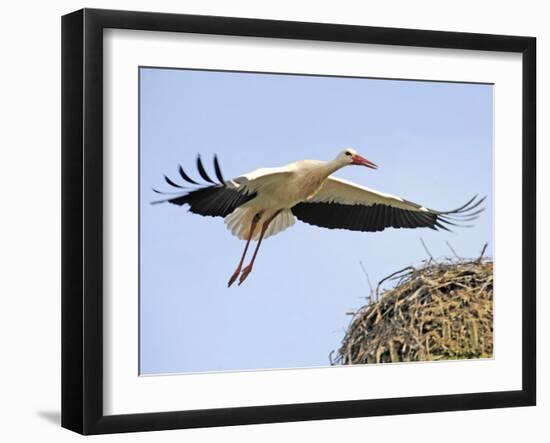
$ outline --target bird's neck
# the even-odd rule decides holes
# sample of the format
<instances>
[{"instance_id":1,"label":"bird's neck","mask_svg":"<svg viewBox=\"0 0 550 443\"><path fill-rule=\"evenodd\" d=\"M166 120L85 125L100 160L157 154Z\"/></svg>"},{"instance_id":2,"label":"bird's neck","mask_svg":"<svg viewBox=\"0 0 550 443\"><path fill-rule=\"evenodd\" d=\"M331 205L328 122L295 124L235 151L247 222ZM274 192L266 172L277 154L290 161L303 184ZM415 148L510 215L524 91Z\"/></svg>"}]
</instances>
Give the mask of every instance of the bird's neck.
<instances>
[{"instance_id":1,"label":"bird's neck","mask_svg":"<svg viewBox=\"0 0 550 443\"><path fill-rule=\"evenodd\" d=\"M325 178L329 176L344 166L338 159L334 159L336 160L329 161L324 164L320 169L320 174L324 175L326 177Z\"/></svg>"}]
</instances>

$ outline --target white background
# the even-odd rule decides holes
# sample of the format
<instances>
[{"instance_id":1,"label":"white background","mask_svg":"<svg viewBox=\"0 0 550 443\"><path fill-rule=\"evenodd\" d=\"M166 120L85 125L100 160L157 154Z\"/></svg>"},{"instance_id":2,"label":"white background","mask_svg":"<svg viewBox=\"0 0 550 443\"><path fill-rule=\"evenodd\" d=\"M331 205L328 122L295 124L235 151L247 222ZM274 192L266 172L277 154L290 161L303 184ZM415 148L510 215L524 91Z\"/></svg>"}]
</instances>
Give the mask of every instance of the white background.
<instances>
[{"instance_id":1,"label":"white background","mask_svg":"<svg viewBox=\"0 0 550 443\"><path fill-rule=\"evenodd\" d=\"M538 144L541 151L544 129L541 124L550 118L543 113L543 105L550 102L547 91L542 88L541 81L548 68L550 30L546 28L544 2L526 1L519 3L462 1L455 9L444 2L430 1L373 3L284 1L255 2L249 1L188 1L184 4L164 1L149 2L136 1L13 3L4 5L1 41L3 62L0 72L0 111L2 115L0 162L0 184L2 191L2 211L0 235L0 296L3 302L0 312L0 330L3 354L0 376L1 437L5 441L69 441L84 438L58 427L60 403L60 65L60 15L83 6L255 17L264 18L523 35L538 36L539 128ZM329 441L359 438L417 441L455 441L491 439L497 441L542 440L548 432L545 419L550 412L548 384L539 378L539 407L529 408L402 416L150 433L98 437L93 440L172 441L259 441L304 440ZM539 375L548 367L548 354L540 344L550 340L550 326L541 322L543 316L539 314ZM539 288L539 313L546 309L545 286ZM544 269L546 254L540 254L539 272ZM547 217L547 208L541 208L540 226ZM547 243L548 236L541 232L539 244ZM543 161L539 159L539 175L542 179ZM541 178L539 189L546 194Z\"/></svg>"}]
</instances>

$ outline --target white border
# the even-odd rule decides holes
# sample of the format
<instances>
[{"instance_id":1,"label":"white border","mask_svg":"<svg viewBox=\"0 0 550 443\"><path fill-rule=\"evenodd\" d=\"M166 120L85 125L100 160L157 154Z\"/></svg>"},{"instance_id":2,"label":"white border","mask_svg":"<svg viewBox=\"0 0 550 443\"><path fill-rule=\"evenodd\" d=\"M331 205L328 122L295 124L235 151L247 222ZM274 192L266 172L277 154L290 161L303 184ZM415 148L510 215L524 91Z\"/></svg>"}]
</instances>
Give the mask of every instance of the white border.
<instances>
[{"instance_id":1,"label":"white border","mask_svg":"<svg viewBox=\"0 0 550 443\"><path fill-rule=\"evenodd\" d=\"M496 391L521 389L521 282L517 277L521 264L521 83L521 54L379 46L368 45L120 30L104 30L104 39L104 385L104 414L117 414L260 405ZM139 65L234 70L484 82L495 83L495 193L494 198L495 238L495 358L491 360L400 364L144 377L138 377L138 187L137 70Z\"/></svg>"}]
</instances>

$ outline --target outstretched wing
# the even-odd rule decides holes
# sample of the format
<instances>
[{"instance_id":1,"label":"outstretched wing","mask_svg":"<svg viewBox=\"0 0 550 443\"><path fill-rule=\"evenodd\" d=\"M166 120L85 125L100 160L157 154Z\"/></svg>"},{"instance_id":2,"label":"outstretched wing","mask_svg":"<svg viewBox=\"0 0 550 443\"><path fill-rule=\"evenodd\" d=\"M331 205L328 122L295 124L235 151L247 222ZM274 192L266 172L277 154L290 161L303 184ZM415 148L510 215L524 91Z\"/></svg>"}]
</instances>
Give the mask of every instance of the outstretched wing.
<instances>
[{"instance_id":1,"label":"outstretched wing","mask_svg":"<svg viewBox=\"0 0 550 443\"><path fill-rule=\"evenodd\" d=\"M295 205L291 210L297 218L306 223L321 227L332 229L345 229L355 231L381 231L388 227L399 228L415 228L426 227L436 230L440 229L449 230L449 225L456 226L465 226L460 223L475 219L485 209L478 206L486 199L474 197L461 207L450 211L436 211L392 195L378 192L332 176L327 179L319 192L312 200Z\"/></svg>"},{"instance_id":2,"label":"outstretched wing","mask_svg":"<svg viewBox=\"0 0 550 443\"><path fill-rule=\"evenodd\" d=\"M202 185L187 174L182 167L178 166L179 177L187 183L181 184L165 175L164 178L167 184L174 188L174 192L165 192L153 189L156 193L163 195L173 195L164 199L152 202L152 204L169 203L180 206L189 205L189 211L200 215L225 217L230 214L236 209L256 197L258 192L266 185L287 173L283 168L263 168L230 180L224 180L217 156L214 156L214 171L217 180L212 179L206 171L199 154L196 161L197 170L202 179L209 184ZM188 185L197 185L192 188Z\"/></svg>"},{"instance_id":3,"label":"outstretched wing","mask_svg":"<svg viewBox=\"0 0 550 443\"><path fill-rule=\"evenodd\" d=\"M189 211L204 216L217 216L224 217L230 214L238 207L255 197L255 193L249 192L243 187L233 180L224 180L217 156L214 156L214 169L217 181L214 181L207 173L205 169L200 156L197 156L196 164L198 172L202 179L209 183L209 185L202 185L190 177L179 164L178 171L180 176L187 184L183 185L171 179L165 175L164 179L171 187L180 190L175 192L164 192L153 189L154 192L163 195L174 195L165 199L152 202L152 204L169 203L180 206L189 205ZM188 184L199 186L191 189Z\"/></svg>"}]
</instances>

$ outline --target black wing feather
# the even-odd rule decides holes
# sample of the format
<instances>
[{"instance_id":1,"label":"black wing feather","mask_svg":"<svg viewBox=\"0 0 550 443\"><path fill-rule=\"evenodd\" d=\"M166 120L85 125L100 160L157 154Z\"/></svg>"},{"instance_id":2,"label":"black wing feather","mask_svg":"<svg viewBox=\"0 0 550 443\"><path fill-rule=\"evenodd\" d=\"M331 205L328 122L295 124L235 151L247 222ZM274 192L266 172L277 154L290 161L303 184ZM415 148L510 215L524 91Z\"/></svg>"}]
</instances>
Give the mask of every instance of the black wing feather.
<instances>
[{"instance_id":1,"label":"black wing feather","mask_svg":"<svg viewBox=\"0 0 550 443\"><path fill-rule=\"evenodd\" d=\"M246 193L232 182L224 182L220 167L216 156L214 160L216 176L220 181L220 185L210 179L203 166L199 155L197 158L197 168L200 175L204 180L212 184L192 190L184 194L178 193L178 195L159 201L152 202L153 204L162 203L169 203L180 206L188 204L190 212L205 216L224 217L232 213L235 209L256 197L256 193ZM178 170L181 177L188 182L200 186L200 184L189 177L180 165ZM184 189L184 187L176 183L166 176L164 176L166 182L174 187ZM154 193L169 195L170 193L160 191L153 189Z\"/></svg>"},{"instance_id":2,"label":"black wing feather","mask_svg":"<svg viewBox=\"0 0 550 443\"><path fill-rule=\"evenodd\" d=\"M221 169L219 164L218 159L216 155L214 155L214 167L216 176L220 183L221 184L223 184L225 181L222 174Z\"/></svg>"},{"instance_id":3,"label":"black wing feather","mask_svg":"<svg viewBox=\"0 0 550 443\"><path fill-rule=\"evenodd\" d=\"M478 207L485 198L477 199L477 195L464 205L452 211L441 212L431 210L425 211L409 210L382 204L362 205L358 204L354 205L330 202L303 202L296 205L292 208L293 214L300 220L306 223L331 229L343 229L368 232L381 231L389 227L398 228L417 228L424 227L436 230L442 229L449 231L448 225L466 227L459 222L475 219L483 210ZM420 205L412 204L416 208L420 208Z\"/></svg>"},{"instance_id":4,"label":"black wing feather","mask_svg":"<svg viewBox=\"0 0 550 443\"><path fill-rule=\"evenodd\" d=\"M182 178L186 181L192 184L199 185L199 183L189 177L185 172L181 166L180 164L178 167L178 170Z\"/></svg>"},{"instance_id":5,"label":"black wing feather","mask_svg":"<svg viewBox=\"0 0 550 443\"><path fill-rule=\"evenodd\" d=\"M212 184L216 184L208 175L202 163L202 161L200 155L198 155L196 160L198 172L204 180Z\"/></svg>"},{"instance_id":6,"label":"black wing feather","mask_svg":"<svg viewBox=\"0 0 550 443\"><path fill-rule=\"evenodd\" d=\"M215 216L224 217L230 214L238 207L255 197L255 194L244 194L235 189L232 189L225 186L215 185L194 190L185 195L167 200L167 202L180 206L188 204L190 212L205 216Z\"/></svg>"},{"instance_id":7,"label":"black wing feather","mask_svg":"<svg viewBox=\"0 0 550 443\"><path fill-rule=\"evenodd\" d=\"M185 187L175 183L169 178L165 175L164 174L164 178L167 183L172 186L178 188L184 189Z\"/></svg>"}]
</instances>

